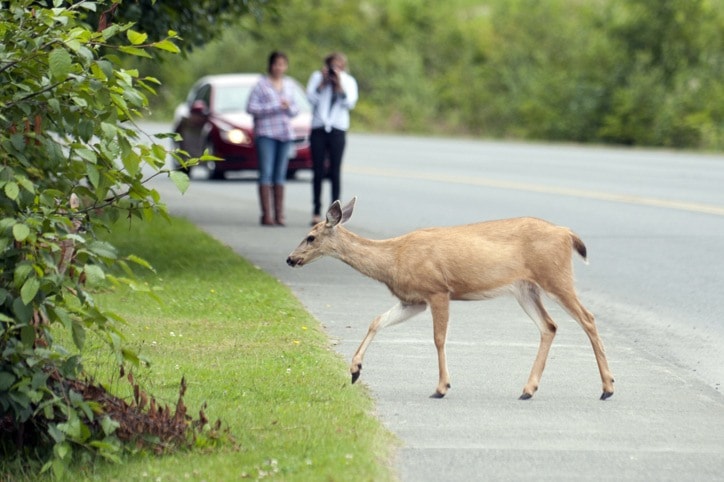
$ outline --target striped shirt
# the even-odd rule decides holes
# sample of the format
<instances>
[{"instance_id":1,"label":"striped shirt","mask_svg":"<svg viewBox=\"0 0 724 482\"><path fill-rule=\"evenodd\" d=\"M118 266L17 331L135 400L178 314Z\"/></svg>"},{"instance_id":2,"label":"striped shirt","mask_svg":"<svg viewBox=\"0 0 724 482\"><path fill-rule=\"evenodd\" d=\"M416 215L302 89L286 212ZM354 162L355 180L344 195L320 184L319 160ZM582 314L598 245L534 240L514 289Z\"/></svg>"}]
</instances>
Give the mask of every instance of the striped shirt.
<instances>
[{"instance_id":1,"label":"striped shirt","mask_svg":"<svg viewBox=\"0 0 724 482\"><path fill-rule=\"evenodd\" d=\"M294 139L294 133L290 119L299 113L299 109L294 100L294 85L292 79L283 78L281 91L275 90L269 76L263 76L252 91L248 99L246 111L254 117L254 130L255 136L262 136L282 141L289 141ZM287 109L282 108L281 103L285 99L290 103Z\"/></svg>"}]
</instances>

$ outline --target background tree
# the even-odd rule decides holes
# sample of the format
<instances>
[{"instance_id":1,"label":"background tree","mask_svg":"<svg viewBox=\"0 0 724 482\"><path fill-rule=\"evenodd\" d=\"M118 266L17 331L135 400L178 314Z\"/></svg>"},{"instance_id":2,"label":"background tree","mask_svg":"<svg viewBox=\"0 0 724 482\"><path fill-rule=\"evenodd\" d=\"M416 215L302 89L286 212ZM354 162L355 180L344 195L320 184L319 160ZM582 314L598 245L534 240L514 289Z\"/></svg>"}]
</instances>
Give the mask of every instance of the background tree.
<instances>
[{"instance_id":1,"label":"background tree","mask_svg":"<svg viewBox=\"0 0 724 482\"><path fill-rule=\"evenodd\" d=\"M167 119L195 79L204 74L238 71L262 72L268 51L279 48L291 54L290 74L304 83L328 51L345 50L352 70L359 83L361 92L352 128L399 132L468 135L487 137L718 149L724 146L724 3L707 0L682 1L678 0L546 0L452 0L444 3L414 0L374 0L355 2L290 0L276 10L278 16L258 24L251 16L242 20L243 28L226 29L218 40L189 55L183 69L166 63L149 66L164 85L153 108L159 118Z\"/></svg>"},{"instance_id":2,"label":"background tree","mask_svg":"<svg viewBox=\"0 0 724 482\"><path fill-rule=\"evenodd\" d=\"M105 8L90 12L87 17L90 25L102 27L106 23L134 23L134 29L148 35L151 42L166 38L169 30L175 31L181 41L176 43L182 51L187 52L204 45L210 41L217 38L227 29L236 27L241 19L248 16L252 17L258 21L275 19L278 0L246 0L242 1L226 0L206 0L202 1L186 0L135 0L131 1L109 3ZM76 2L63 2L70 5Z\"/></svg>"},{"instance_id":3,"label":"background tree","mask_svg":"<svg viewBox=\"0 0 724 482\"><path fill-rule=\"evenodd\" d=\"M724 81L724 20L721 3L704 0L681 1L673 0L636 0L619 4L611 16L607 29L615 49L623 53L614 71L614 89L611 95L610 110L606 113L600 135L605 139L627 144L660 145L677 147L706 145L721 148L724 123Z\"/></svg>"}]
</instances>

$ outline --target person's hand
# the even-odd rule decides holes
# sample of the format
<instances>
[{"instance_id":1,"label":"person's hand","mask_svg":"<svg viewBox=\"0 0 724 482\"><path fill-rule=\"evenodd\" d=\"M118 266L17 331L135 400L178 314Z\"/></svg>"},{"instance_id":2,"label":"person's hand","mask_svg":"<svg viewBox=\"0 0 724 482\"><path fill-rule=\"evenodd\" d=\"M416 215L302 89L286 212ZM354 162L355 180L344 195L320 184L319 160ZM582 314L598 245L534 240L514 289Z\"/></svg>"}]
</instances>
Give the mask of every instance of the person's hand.
<instances>
[{"instance_id":1,"label":"person's hand","mask_svg":"<svg viewBox=\"0 0 724 482\"><path fill-rule=\"evenodd\" d=\"M280 101L281 108L284 110L285 110L289 109L290 105L289 101L285 98L282 98Z\"/></svg>"}]
</instances>

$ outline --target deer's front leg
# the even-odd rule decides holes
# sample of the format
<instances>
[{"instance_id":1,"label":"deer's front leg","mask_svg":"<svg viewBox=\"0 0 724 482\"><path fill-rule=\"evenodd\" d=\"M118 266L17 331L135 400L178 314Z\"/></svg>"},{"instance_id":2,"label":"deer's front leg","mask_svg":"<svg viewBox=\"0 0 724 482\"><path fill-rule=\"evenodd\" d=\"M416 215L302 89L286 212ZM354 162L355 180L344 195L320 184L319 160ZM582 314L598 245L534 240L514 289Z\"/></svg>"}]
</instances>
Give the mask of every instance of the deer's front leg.
<instances>
[{"instance_id":1,"label":"deer's front leg","mask_svg":"<svg viewBox=\"0 0 724 482\"><path fill-rule=\"evenodd\" d=\"M427 304L406 304L401 302L383 314L376 317L369 326L368 332L356 352L352 360L350 371L352 378L352 383L356 382L360 375L362 367L362 361L368 346L378 331L383 328L403 322L420 313L426 309Z\"/></svg>"},{"instance_id":2,"label":"deer's front leg","mask_svg":"<svg viewBox=\"0 0 724 482\"><path fill-rule=\"evenodd\" d=\"M450 380L447 367L445 347L449 317L449 295L445 293L433 296L430 300L430 305L432 314L434 331L434 340L437 351L439 370L439 381L435 393L431 394L431 398L443 398L450 387Z\"/></svg>"}]
</instances>

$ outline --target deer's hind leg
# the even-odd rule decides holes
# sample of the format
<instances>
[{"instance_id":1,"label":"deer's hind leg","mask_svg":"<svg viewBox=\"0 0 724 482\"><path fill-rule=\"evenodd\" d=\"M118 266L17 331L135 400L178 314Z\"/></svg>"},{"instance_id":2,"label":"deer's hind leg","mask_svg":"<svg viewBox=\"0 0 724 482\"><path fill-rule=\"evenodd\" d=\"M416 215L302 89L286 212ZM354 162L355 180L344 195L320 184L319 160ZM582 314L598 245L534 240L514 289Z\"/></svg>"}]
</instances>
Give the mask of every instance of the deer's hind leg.
<instances>
[{"instance_id":1,"label":"deer's hind leg","mask_svg":"<svg viewBox=\"0 0 724 482\"><path fill-rule=\"evenodd\" d=\"M519 398L524 401L531 398L538 388L551 346L557 330L557 326L545 309L541 300L541 290L537 284L528 281L524 281L519 283L514 291L514 295L522 308L534 322L540 331L540 343L536 357L527 382L523 389L523 393Z\"/></svg>"},{"instance_id":2,"label":"deer's hind leg","mask_svg":"<svg viewBox=\"0 0 724 482\"><path fill-rule=\"evenodd\" d=\"M407 304L400 302L388 311L376 317L369 326L368 331L365 337L353 357L350 369L352 383L355 383L361 374L362 364L365 352L376 334L380 329L403 322L424 311L428 305L424 304Z\"/></svg>"},{"instance_id":3,"label":"deer's hind leg","mask_svg":"<svg viewBox=\"0 0 724 482\"><path fill-rule=\"evenodd\" d=\"M603 389L600 399L605 400L613 395L614 391L613 383L614 379L607 362L604 346L597 329L594 316L581 304L575 292L574 288L572 286L550 292L554 298L579 324L583 328L589 339L596 359L602 383Z\"/></svg>"}]
</instances>

